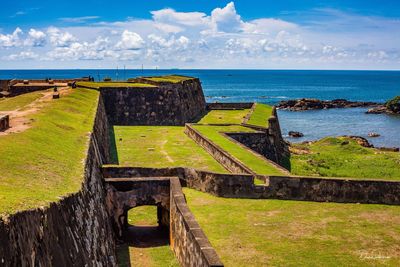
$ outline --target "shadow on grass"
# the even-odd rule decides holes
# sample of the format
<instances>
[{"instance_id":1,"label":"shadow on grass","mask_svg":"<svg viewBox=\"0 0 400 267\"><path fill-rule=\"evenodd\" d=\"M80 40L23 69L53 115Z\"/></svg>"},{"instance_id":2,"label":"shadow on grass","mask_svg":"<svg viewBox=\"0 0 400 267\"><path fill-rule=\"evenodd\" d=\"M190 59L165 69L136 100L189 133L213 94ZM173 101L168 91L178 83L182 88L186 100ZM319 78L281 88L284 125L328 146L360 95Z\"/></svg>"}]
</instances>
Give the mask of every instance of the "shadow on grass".
<instances>
[{"instance_id":1,"label":"shadow on grass","mask_svg":"<svg viewBox=\"0 0 400 267\"><path fill-rule=\"evenodd\" d=\"M119 163L118 153L116 143L115 137L114 126L112 125L110 125L110 129L109 133L110 137L110 164L114 164L118 165Z\"/></svg>"},{"instance_id":2,"label":"shadow on grass","mask_svg":"<svg viewBox=\"0 0 400 267\"><path fill-rule=\"evenodd\" d=\"M167 231L161 227L157 226L139 226L129 225L124 234L124 241L130 246L140 248L144 248L164 246L169 244L169 235Z\"/></svg>"},{"instance_id":3,"label":"shadow on grass","mask_svg":"<svg viewBox=\"0 0 400 267\"><path fill-rule=\"evenodd\" d=\"M131 267L131 257L129 249L130 247L141 248L161 247L169 244L169 235L168 231L161 227L157 226L139 226L129 225L124 233L123 239L124 243L118 245L117 250L118 265L125 267Z\"/></svg>"}]
</instances>

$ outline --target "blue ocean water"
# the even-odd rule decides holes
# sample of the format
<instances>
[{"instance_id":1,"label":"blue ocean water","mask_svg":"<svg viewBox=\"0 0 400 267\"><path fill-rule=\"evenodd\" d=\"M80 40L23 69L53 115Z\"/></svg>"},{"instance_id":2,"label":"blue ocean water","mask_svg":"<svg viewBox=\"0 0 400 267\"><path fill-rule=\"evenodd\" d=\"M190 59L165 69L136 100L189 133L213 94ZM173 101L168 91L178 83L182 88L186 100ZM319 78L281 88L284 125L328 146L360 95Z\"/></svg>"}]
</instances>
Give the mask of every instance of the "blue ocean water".
<instances>
[{"instance_id":1,"label":"blue ocean water","mask_svg":"<svg viewBox=\"0 0 400 267\"><path fill-rule=\"evenodd\" d=\"M132 77L171 74L178 74L199 77L202 82L203 88L208 102L230 102L253 101L271 104L275 104L282 100L301 98L316 98L324 100L330 100L340 98L356 101L366 101L383 102L400 94L400 71L339 71L295 70L161 70L120 70L108 70L0 70L0 79L21 78L73 78L91 75L100 80L107 76L117 79L124 79ZM356 108L352 109L336 109L316 111L297 112L279 111L282 132L286 135L289 130L301 131L306 136L302 138L289 141L315 140L325 136L356 135L367 137L368 132L376 132L382 135L377 138L368 138L375 146L391 146L400 147L400 117L398 116L364 114L366 109Z\"/></svg>"}]
</instances>

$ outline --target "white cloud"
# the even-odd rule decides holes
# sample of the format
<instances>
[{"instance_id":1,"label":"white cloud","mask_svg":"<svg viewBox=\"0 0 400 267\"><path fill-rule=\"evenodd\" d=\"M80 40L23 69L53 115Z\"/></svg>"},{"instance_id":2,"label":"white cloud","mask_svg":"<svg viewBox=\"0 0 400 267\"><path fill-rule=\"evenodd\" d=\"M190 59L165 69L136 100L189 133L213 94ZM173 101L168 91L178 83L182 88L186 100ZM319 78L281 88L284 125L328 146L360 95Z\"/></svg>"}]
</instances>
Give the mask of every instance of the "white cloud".
<instances>
[{"instance_id":1,"label":"white cloud","mask_svg":"<svg viewBox=\"0 0 400 267\"><path fill-rule=\"evenodd\" d=\"M238 32L242 30L243 22L239 14L237 14L234 3L230 2L223 8L217 8L212 11L211 16L211 20L213 27L214 30L218 32Z\"/></svg>"},{"instance_id":2,"label":"white cloud","mask_svg":"<svg viewBox=\"0 0 400 267\"><path fill-rule=\"evenodd\" d=\"M17 60L30 60L39 58L39 55L31 51L23 51L21 52L16 54L12 54L8 56L2 58L6 60L12 60L10 61Z\"/></svg>"},{"instance_id":3,"label":"white cloud","mask_svg":"<svg viewBox=\"0 0 400 267\"><path fill-rule=\"evenodd\" d=\"M29 29L31 30L28 33L28 37L25 41L24 44L28 46L41 47L43 47L46 43L46 35L44 32L37 30L33 29Z\"/></svg>"},{"instance_id":4,"label":"white cloud","mask_svg":"<svg viewBox=\"0 0 400 267\"><path fill-rule=\"evenodd\" d=\"M134 32L128 31L129 30L124 30L121 37L121 41L120 41L116 44L116 48L124 50L137 50L142 48L144 44L144 41L140 35Z\"/></svg>"},{"instance_id":5,"label":"white cloud","mask_svg":"<svg viewBox=\"0 0 400 267\"><path fill-rule=\"evenodd\" d=\"M20 35L24 32L18 27L17 27L12 34L0 34L0 46L3 47L15 47L21 45L20 39Z\"/></svg>"},{"instance_id":6,"label":"white cloud","mask_svg":"<svg viewBox=\"0 0 400 267\"><path fill-rule=\"evenodd\" d=\"M70 23L83 23L88 21L95 20L101 18L98 16L84 16L80 17L70 17L60 18L59 20Z\"/></svg>"},{"instance_id":7,"label":"white cloud","mask_svg":"<svg viewBox=\"0 0 400 267\"><path fill-rule=\"evenodd\" d=\"M77 38L70 33L68 32L61 32L60 29L54 27L50 27L47 31L48 36L49 34L50 41L53 46L60 47L66 47L73 43L73 42L77 40Z\"/></svg>"}]
</instances>

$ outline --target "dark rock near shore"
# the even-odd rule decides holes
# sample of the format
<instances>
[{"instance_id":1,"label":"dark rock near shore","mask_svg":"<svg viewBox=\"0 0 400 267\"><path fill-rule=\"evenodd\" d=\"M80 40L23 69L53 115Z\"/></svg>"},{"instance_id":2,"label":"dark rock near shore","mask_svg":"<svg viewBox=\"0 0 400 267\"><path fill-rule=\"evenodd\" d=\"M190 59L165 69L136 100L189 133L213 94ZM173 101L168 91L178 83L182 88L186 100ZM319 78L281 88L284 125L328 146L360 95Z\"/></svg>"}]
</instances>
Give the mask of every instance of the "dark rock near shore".
<instances>
[{"instance_id":1,"label":"dark rock near shore","mask_svg":"<svg viewBox=\"0 0 400 267\"><path fill-rule=\"evenodd\" d=\"M376 107L370 109L365 113L370 114L383 114L400 115L400 96L398 96L388 101L383 105L380 105Z\"/></svg>"},{"instance_id":2,"label":"dark rock near shore","mask_svg":"<svg viewBox=\"0 0 400 267\"><path fill-rule=\"evenodd\" d=\"M370 132L369 134L368 132L368 137L379 137L380 135L380 134L372 132Z\"/></svg>"},{"instance_id":3,"label":"dark rock near shore","mask_svg":"<svg viewBox=\"0 0 400 267\"><path fill-rule=\"evenodd\" d=\"M283 109L293 111L315 110L322 109L339 108L343 108L364 107L377 106L380 104L373 102L365 102L349 101L345 99L326 100L312 99L302 98L304 99L291 100L285 101L281 101L277 106L278 109Z\"/></svg>"},{"instance_id":4,"label":"dark rock near shore","mask_svg":"<svg viewBox=\"0 0 400 267\"><path fill-rule=\"evenodd\" d=\"M304 136L304 134L300 132L294 131L289 131L288 135L293 138L299 138Z\"/></svg>"},{"instance_id":5,"label":"dark rock near shore","mask_svg":"<svg viewBox=\"0 0 400 267\"><path fill-rule=\"evenodd\" d=\"M359 136L349 136L345 135L345 136L342 137L346 137L354 140L360 145L364 147L371 148L375 147L371 144L369 142L366 138Z\"/></svg>"}]
</instances>

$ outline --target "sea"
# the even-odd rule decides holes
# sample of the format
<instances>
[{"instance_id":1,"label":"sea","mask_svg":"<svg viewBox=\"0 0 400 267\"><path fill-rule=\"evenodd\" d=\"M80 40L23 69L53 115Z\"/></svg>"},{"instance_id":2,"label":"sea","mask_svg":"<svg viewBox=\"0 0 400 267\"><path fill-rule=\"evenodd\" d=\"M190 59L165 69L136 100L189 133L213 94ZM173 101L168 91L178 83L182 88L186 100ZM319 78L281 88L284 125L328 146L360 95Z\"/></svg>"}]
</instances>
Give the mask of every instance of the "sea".
<instances>
[{"instance_id":1,"label":"sea","mask_svg":"<svg viewBox=\"0 0 400 267\"><path fill-rule=\"evenodd\" d=\"M122 80L133 77L172 74L194 76L200 78L207 102L259 102L273 105L283 100L302 98L315 98L323 100L344 99L355 101L370 101L382 103L400 94L400 71L344 71L322 70L192 70L172 69L166 70L146 69L142 70L106 69L97 70L93 69L76 70L0 70L0 79L24 78L29 79L52 78L75 78L89 75L100 81L105 77L110 77L114 80ZM377 147L400 147L400 116L381 114L365 114L366 108L347 108L343 109L334 109L296 112L279 110L278 114L283 134L288 141L293 142L313 141L328 136L355 135L364 137ZM295 139L288 136L288 131L298 131L304 134L304 137ZM370 132L379 133L379 137L371 138L367 137Z\"/></svg>"}]
</instances>

